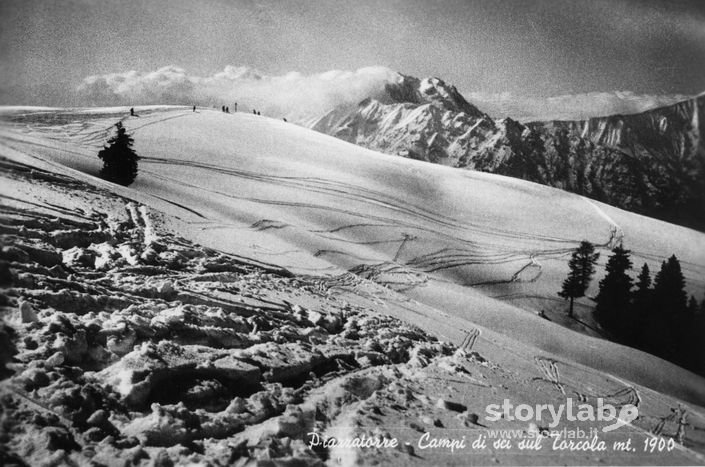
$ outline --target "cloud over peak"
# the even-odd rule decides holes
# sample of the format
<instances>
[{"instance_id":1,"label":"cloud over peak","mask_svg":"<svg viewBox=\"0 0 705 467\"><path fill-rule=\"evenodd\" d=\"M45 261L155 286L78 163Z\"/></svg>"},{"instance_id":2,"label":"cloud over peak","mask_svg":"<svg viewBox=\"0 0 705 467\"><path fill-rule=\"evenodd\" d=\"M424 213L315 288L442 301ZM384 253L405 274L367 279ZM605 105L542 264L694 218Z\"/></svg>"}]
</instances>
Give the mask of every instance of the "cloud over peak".
<instances>
[{"instance_id":1,"label":"cloud over peak","mask_svg":"<svg viewBox=\"0 0 705 467\"><path fill-rule=\"evenodd\" d=\"M222 70L208 76L191 75L184 69L177 66L168 66L149 72L133 71L87 76L76 90L78 103L84 105L129 105L162 104L232 106L237 101L240 110L256 109L267 115L302 120L319 117L337 106L355 104L369 97L375 97L383 92L386 84L400 82L401 74L382 66L365 67L353 71L335 70L307 75L297 72L291 72L280 75L269 75L249 67L228 65ZM606 115L636 113L682 101L690 97L682 94L666 95L637 94L629 91L613 91L564 95L552 97L527 97L504 93L465 92L466 99L495 118L509 117L522 121L551 120L574 120Z\"/></svg>"},{"instance_id":2,"label":"cloud over peak","mask_svg":"<svg viewBox=\"0 0 705 467\"><path fill-rule=\"evenodd\" d=\"M167 66L151 72L130 72L87 76L78 88L78 98L80 102L92 105L111 105L168 104L231 105L236 102L245 109L255 108L270 115L303 118L317 116L341 104L356 103L371 95L376 95L384 89L385 84L399 79L399 74L385 67L367 67L352 71L333 70L322 73L306 75L296 72L291 72L279 76L267 75L249 67L226 66L224 70L209 76L190 76L184 69L174 66Z\"/></svg>"}]
</instances>

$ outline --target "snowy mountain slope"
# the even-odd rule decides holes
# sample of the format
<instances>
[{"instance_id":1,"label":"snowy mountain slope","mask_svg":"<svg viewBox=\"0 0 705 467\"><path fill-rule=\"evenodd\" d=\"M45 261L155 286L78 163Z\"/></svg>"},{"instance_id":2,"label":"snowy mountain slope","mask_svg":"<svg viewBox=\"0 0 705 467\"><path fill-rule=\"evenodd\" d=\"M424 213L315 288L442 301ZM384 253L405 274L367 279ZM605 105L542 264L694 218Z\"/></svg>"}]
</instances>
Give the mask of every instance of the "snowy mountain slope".
<instances>
[{"instance_id":1,"label":"snowy mountain slope","mask_svg":"<svg viewBox=\"0 0 705 467\"><path fill-rule=\"evenodd\" d=\"M311 128L373 150L455 167L474 169L512 176L568 190L629 210L702 229L705 223L705 151L702 144L704 96L670 106L634 115L595 118L582 122L538 122L522 124L509 118L495 121L470 104L451 86L436 78L423 80L402 76L399 83L388 85L386 93L363 101L356 107L341 106L315 121L304 123Z\"/></svg>"},{"instance_id":2,"label":"snowy mountain slope","mask_svg":"<svg viewBox=\"0 0 705 467\"><path fill-rule=\"evenodd\" d=\"M490 361L487 367L465 354L416 374L411 361L399 361L397 369L374 370L369 380L336 381L373 406L386 396L355 389L355 384L390 387L389 397L396 397L384 371L412 372L402 384L420 397L402 401L417 417L440 417L443 428L459 423L451 411L441 413L416 401L446 393L481 415L485 405L507 397L529 403L559 401L575 391L591 400L599 395L614 397L614 402L637 401L644 415L632 429L641 436L655 428L675 430L671 413L683 402L695 427L704 426L705 380L645 353L571 331L522 309L544 309L559 322L566 304L555 295L565 274L568 254L583 238L603 246L603 265L608 247L621 241L634 252L635 262L647 261L653 268L673 252L681 258L690 291L702 296L705 271L705 234L640 216L564 192L515 179L391 158L284 122L250 115L167 107L137 108L138 118L126 117L126 109L51 110L15 110L3 114L0 130L0 155L28 168L2 168L16 175L2 179L2 204L21 211L21 219L39 216L32 229L50 229L45 233L32 233L47 242L62 236L49 230L69 213L99 211L86 229L98 231L110 246L106 268L117 279L114 284L94 284L97 271L80 269L73 281L90 294L106 295L104 286L119 287L155 300L143 308L122 311L169 325L168 312L160 318L154 311L177 300L244 313L240 298L271 319L284 319L277 311L300 301L304 308L345 311L347 304L364 308L365 316L388 314ZM119 118L134 136L141 159L139 179L127 189L94 178L100 166L96 154ZM128 433L163 422L178 427L194 413L169 409L115 422ZM371 428L375 411L359 413L357 403L344 402L328 415L337 421L325 428L333 430L351 425L349 416ZM100 200L116 192L163 214L159 231L142 215L125 220L125 200ZM141 263L150 239L180 253L173 264L168 254L157 262L161 270ZM692 431L687 449L663 462L702 463L700 431ZM211 269L218 273L224 267L261 269L251 276L237 277L237 287L229 290L225 276L197 276ZM252 444L275 423L285 427L285 420L255 418L243 433ZM411 416L382 404L383 426L399 426ZM41 279L26 284L27 289L52 283L51 272L29 265L22 268ZM172 360L169 348L158 347L175 373L188 372L189 358ZM536 457L538 463L588 463L592 458L567 455L560 457ZM293 271L300 283L265 276L280 271L271 264ZM576 327L589 323L590 300L584 300L578 314L581 322L566 323ZM4 231L31 245L34 239L19 228ZM43 306L57 305L40 287L35 299ZM159 283L169 279L180 295L172 298ZM138 352L125 354L124 366L147 357ZM42 251L71 244L27 248L39 259ZM202 424L217 424L222 416L200 415ZM411 458L394 454L388 461L404 464ZM125 269L119 258L133 258L136 267ZM384 333L369 320L363 332ZM52 314L49 308L39 316L49 327ZM206 356L216 361L224 351L210 349ZM277 361L262 361L264 369L281 368ZM251 327L231 339L251 339ZM69 318L87 329L90 323L80 316ZM290 335L276 345L293 349ZM327 410L342 402L318 401ZM145 442L158 444L158 429ZM411 341L420 345L427 338L416 334ZM63 175L54 180L42 168ZM43 181L29 186L21 177ZM312 358L308 350L296 354L303 359ZM295 334L307 332L305 319ZM178 233L179 237L164 235L166 228ZM383 327L394 330L400 325L386 322ZM607 462L626 462L613 455ZM211 249L226 253L221 260ZM275 415L285 408L279 400ZM181 261L184 269L169 269ZM652 458L630 458L653 463ZM257 404L255 395L245 403Z\"/></svg>"},{"instance_id":3,"label":"snowy mountain slope","mask_svg":"<svg viewBox=\"0 0 705 467\"><path fill-rule=\"evenodd\" d=\"M681 258L689 292L702 297L705 273L705 236L701 233L615 209L568 193L519 180L386 157L291 124L247 114L230 115L212 111L192 112L181 108L139 109L140 118L124 118L124 109L15 113L7 115L0 135L7 147L92 174L98 173L97 149L103 144L113 122L121 117L135 138L137 151L142 157L139 179L124 193L185 220L184 235L207 246L268 262L302 273L336 274L349 270L411 295L433 307L439 300L449 310L482 325L542 348L561 349L576 360L590 365L596 357L582 336L565 337L541 330L550 324L513 306L535 311L543 309L554 320L590 332L590 300L578 301L578 323L564 319L565 303L556 294L567 271L567 257L580 240L587 239L601 247L603 265L610 247L621 241L634 252L635 265L647 261L653 270L672 253ZM620 360L610 360L610 371L627 372L632 380L646 377L647 368L631 367ZM601 271L588 294L594 296Z\"/></svg>"},{"instance_id":4,"label":"snowy mountain slope","mask_svg":"<svg viewBox=\"0 0 705 467\"><path fill-rule=\"evenodd\" d=\"M66 168L49 172L36 167L44 163L2 147L0 182L3 272L0 336L11 336L14 349L3 346L0 355L14 373L0 381L3 415L2 459L4 463L139 465L230 465L250 460L311 465L342 461L391 465L465 465L469 463L526 463L526 452L511 450L424 448L422 436L472 439L494 428L527 432L526 422L485 420L485 407L504 399L527 404L562 403L569 394L594 407L599 397L614 405L637 404L640 418L615 432L599 434L606 443L631 439L637 446L655 435L682 440L667 454L611 450L601 453L545 449L531 454L531 463L546 465L580 465L601 461L612 464L701 464L705 409L571 361L560 353L545 352L408 298L351 272L329 277L296 276L282 269L194 244L166 229L169 223L179 231L185 222L112 193L111 186ZM397 440L401 448L382 449L309 447L312 432L322 437L381 437ZM682 389L703 381L661 361L642 355L638 358L652 373L678 381ZM556 429L600 429L605 421L585 425L567 420ZM687 417L689 429L679 438L682 417ZM17 161L30 158L30 166Z\"/></svg>"}]
</instances>

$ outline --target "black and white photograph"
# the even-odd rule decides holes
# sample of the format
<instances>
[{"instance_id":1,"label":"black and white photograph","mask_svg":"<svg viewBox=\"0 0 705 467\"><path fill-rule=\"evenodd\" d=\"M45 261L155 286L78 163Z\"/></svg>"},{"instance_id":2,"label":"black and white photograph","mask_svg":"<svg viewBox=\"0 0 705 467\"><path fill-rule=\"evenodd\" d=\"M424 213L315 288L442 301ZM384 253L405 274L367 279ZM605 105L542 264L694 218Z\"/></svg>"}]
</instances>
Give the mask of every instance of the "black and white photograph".
<instances>
[{"instance_id":1,"label":"black and white photograph","mask_svg":"<svg viewBox=\"0 0 705 467\"><path fill-rule=\"evenodd\" d=\"M705 465L705 1L689 0L0 0L0 465L17 467L326 466L500 466Z\"/></svg>"}]
</instances>

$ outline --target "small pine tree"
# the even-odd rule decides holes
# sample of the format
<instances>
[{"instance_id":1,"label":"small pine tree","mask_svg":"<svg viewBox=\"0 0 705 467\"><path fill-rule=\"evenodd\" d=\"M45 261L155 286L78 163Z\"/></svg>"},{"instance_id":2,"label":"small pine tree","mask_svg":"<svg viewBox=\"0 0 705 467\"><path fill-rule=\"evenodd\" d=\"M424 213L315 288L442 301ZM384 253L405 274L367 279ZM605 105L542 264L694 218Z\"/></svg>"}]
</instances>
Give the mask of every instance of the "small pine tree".
<instances>
[{"instance_id":1,"label":"small pine tree","mask_svg":"<svg viewBox=\"0 0 705 467\"><path fill-rule=\"evenodd\" d=\"M117 134L108 140L108 146L103 148L97 155L103 162L103 167L100 172L100 177L106 180L126 186L130 185L135 179L137 175L137 163L139 157L132 148L133 140L127 133L121 122L116 122Z\"/></svg>"},{"instance_id":2,"label":"small pine tree","mask_svg":"<svg viewBox=\"0 0 705 467\"><path fill-rule=\"evenodd\" d=\"M654 287L650 289L651 281L648 267L645 263L637 280L637 289L632 293L631 321L637 324L634 345L655 355L662 357L705 376L705 353L703 352L702 337L705 333L705 311L701 305L691 296L689 300L685 290L685 281L677 257L673 256L663 263L654 280Z\"/></svg>"},{"instance_id":3,"label":"small pine tree","mask_svg":"<svg viewBox=\"0 0 705 467\"><path fill-rule=\"evenodd\" d=\"M688 301L684 316L675 323L676 327L675 331L677 339L676 342L677 362L686 368L696 372L702 372L704 368L705 358L705 354L702 341L703 335L703 323L700 314L699 305L695 297L691 295Z\"/></svg>"},{"instance_id":4,"label":"small pine tree","mask_svg":"<svg viewBox=\"0 0 705 467\"><path fill-rule=\"evenodd\" d=\"M637 289L634 293L634 300L643 299L648 299L651 292L651 283L650 270L647 263L644 263L642 267L641 271L637 278L637 284L636 282Z\"/></svg>"},{"instance_id":5,"label":"small pine tree","mask_svg":"<svg viewBox=\"0 0 705 467\"><path fill-rule=\"evenodd\" d=\"M705 335L705 300L703 300L700 305L699 309L694 313L689 342L689 348L690 356L694 364L691 368L700 375L705 376L705 351L702 340Z\"/></svg>"},{"instance_id":6,"label":"small pine tree","mask_svg":"<svg viewBox=\"0 0 705 467\"><path fill-rule=\"evenodd\" d=\"M657 304L665 307L669 313L681 313L686 310L688 297L685 288L685 279L682 273L680 262L673 254L668 260L663 262L661 270L656 274L654 282L654 297Z\"/></svg>"},{"instance_id":7,"label":"small pine tree","mask_svg":"<svg viewBox=\"0 0 705 467\"><path fill-rule=\"evenodd\" d=\"M619 340L626 341L634 324L630 322L629 312L630 298L630 292L632 285L632 278L625 273L632 268L632 263L629 257L629 252L620 245L613 249L613 255L607 260L605 277L600 281L595 312L598 322L609 332Z\"/></svg>"},{"instance_id":8,"label":"small pine tree","mask_svg":"<svg viewBox=\"0 0 705 467\"><path fill-rule=\"evenodd\" d=\"M652 316L650 339L649 345L658 345L660 355L672 361L678 361L679 348L687 328L687 294L685 290L685 280L678 260L674 254L668 260L663 262L660 270L656 275L654 280L653 299L654 310Z\"/></svg>"},{"instance_id":9,"label":"small pine tree","mask_svg":"<svg viewBox=\"0 0 705 467\"><path fill-rule=\"evenodd\" d=\"M690 315L696 315L699 311L700 306L699 305L696 299L692 294L689 299L687 307L688 313Z\"/></svg>"},{"instance_id":10,"label":"small pine tree","mask_svg":"<svg viewBox=\"0 0 705 467\"><path fill-rule=\"evenodd\" d=\"M566 299L570 299L569 317L573 317L574 299L584 296L595 270L595 265L600 254L594 252L594 247L589 241L583 241L573 253L569 263L570 273L563 283L562 288L558 295Z\"/></svg>"},{"instance_id":11,"label":"small pine tree","mask_svg":"<svg viewBox=\"0 0 705 467\"><path fill-rule=\"evenodd\" d=\"M650 271L648 265L644 263L640 273L637 278L636 289L632 294L632 299L630 307L630 321L634 323L634 328L632 334L633 340L633 344L640 348L645 348L647 343L645 332L652 313L651 311L653 307Z\"/></svg>"}]
</instances>

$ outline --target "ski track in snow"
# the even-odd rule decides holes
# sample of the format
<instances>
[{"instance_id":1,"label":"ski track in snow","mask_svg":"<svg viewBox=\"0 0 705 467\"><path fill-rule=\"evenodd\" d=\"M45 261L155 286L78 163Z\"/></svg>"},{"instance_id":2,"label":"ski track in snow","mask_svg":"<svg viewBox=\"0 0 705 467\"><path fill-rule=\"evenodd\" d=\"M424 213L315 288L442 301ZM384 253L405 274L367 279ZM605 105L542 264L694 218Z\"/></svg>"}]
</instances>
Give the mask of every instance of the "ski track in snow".
<instances>
[{"instance_id":1,"label":"ski track in snow","mask_svg":"<svg viewBox=\"0 0 705 467\"><path fill-rule=\"evenodd\" d=\"M592 206L595 211L604 219L611 225L610 231L609 238L605 246L610 249L622 244L624 240L624 232L621 227L594 202L587 198L581 197L585 202Z\"/></svg>"},{"instance_id":2,"label":"ski track in snow","mask_svg":"<svg viewBox=\"0 0 705 467\"><path fill-rule=\"evenodd\" d=\"M340 241L346 248L314 248L310 253L333 251L346 268L351 263L342 257L372 262L374 258L346 251L358 245L374 247L377 255L386 244L400 243L397 250L383 250L389 260L426 273L437 273L447 277L464 276L457 281L468 286L537 283L541 289L546 287L544 261L564 257L569 254L582 236L539 234L531 228L504 228L499 224L475 220L468 216L459 221L455 215L448 215L437 209L430 209L399 194L320 176L278 175L258 170L249 170L247 165L227 166L222 161L182 160L172 151L173 157L167 158L142 154L142 171L151 178L199 191L208 190L213 196L235 204L245 202L280 208L287 211L307 211L316 216L337 214L343 217L369 219L369 223L350 223L326 229L319 224L289 224L296 229L291 234L285 233L284 238L302 232L320 235L321 241ZM110 130L106 120L113 115L129 124L129 130L141 138L174 122L188 120L194 124L204 118L217 117L230 122L249 122L249 115L220 115L216 112L193 113L183 108L155 109L140 111L141 118L125 117L125 113L65 111L55 116L45 113L35 115L30 112L9 119L27 125L21 129L29 138L14 138L19 149L25 144L52 147L37 140L47 134L52 138L64 138L69 143ZM318 202L305 202L279 197L248 196L220 189L215 185L205 188L189 180L203 179L211 176L232 178L260 184L259 194L282 188L304 193ZM152 196L220 225L234 225L228 217L219 218L205 205L178 202L156 191ZM595 203L588 199L580 197L601 218L611 224L609 241L604 245L610 248L624 240L624 232L619 224ZM155 170L148 167L156 165L193 168L193 176L186 180L172 176L170 170ZM389 230L389 235L379 233L376 238L360 240L354 238L373 223ZM690 269L705 272L705 266L691 261ZM659 256L644 252L643 258L658 261ZM438 240L443 241L435 252L427 250ZM342 234L338 240L324 233ZM69 125L73 128L66 137L63 133ZM498 273L493 277L484 277L490 271ZM472 272L481 266L483 273ZM499 267L491 271L489 264ZM254 119L266 123L269 119Z\"/></svg>"},{"instance_id":3,"label":"ski track in snow","mask_svg":"<svg viewBox=\"0 0 705 467\"><path fill-rule=\"evenodd\" d=\"M269 445L277 455L295 453L279 444L280 439L306 440L300 431L318 412L317 430L351 436L381 424L392 431L431 416L450 429L460 426L452 403L423 402L432 398L460 399L477 413L496 398L522 396L541 403L574 394L583 402L602 397L616 404L636 404L645 417L634 422L634 429L670 436L675 419L652 408L656 404L679 408L679 400L622 378L621 371L668 390L698 398L698 379L660 361L601 340L583 338L482 294L520 301L563 304L554 297L560 266L586 232L567 222L545 227L537 220L522 218L521 222L494 210L518 187L517 202L533 197L533 185L504 179L495 186L486 175L461 174L471 190L454 201L458 211L425 206L421 198L394 185L394 176L385 177L383 183L367 185L317 169L312 157L307 176L297 169L270 170L247 158L229 167L204 141L198 140L192 161L145 155L139 174L151 183L142 199L160 200L188 219L176 224L252 242L252 234L277 236L289 242L261 252L278 260L290 253L319 260L297 266L312 275L299 275L240 256L205 247L163 233L153 214L158 211L136 201L106 201L104 194L66 178L35 170L27 186L59 187L61 195L100 199L96 209L115 203L123 211L110 219L27 196L4 196L0 215L36 223L33 232L43 239L55 238L40 229L95 231L96 238L71 253L61 250L77 272L73 282L24 265L15 265L44 287L23 292L37 309L44 327L52 314L70 316L82 330L89 314L104 310L125 325L109 322L118 367L125 358L152 358L134 349L135 339L151 345L168 338L188 356L192 345L203 346L212 364L224 355L260 370L259 387L234 388L228 382L236 367L198 373L211 382L183 391L224 391L245 401L245 425L230 425L214 442L231 437L254 450ZM116 113L25 116L0 129L12 144L2 144L42 161L57 153L92 160L118 115L142 141L161 137L166 128L170 138L190 138L172 130L209 119L205 131L227 117L217 112L197 114L180 109L143 111L135 120ZM171 429L220 396L188 401L187 413L181 413L154 392L118 426L121 434L160 421L162 429ZM579 208L587 202L597 216L610 224L609 248L624 240L623 229L595 203L584 198L581 202L562 199L584 223L589 234L599 238L601 229L590 224L594 218ZM467 315L434 303L433 293L444 294L446 285L484 285L459 299ZM227 127L241 139L276 128L269 120L233 115L227 119L249 128ZM350 151L362 167L379 163L344 144L306 133L305 138L331 146L331 155ZM189 383L194 371L177 365L167 345L154 350L179 378ZM460 347L442 347L403 320L424 327ZM429 167L429 174L443 174L438 191L449 194L455 175ZM705 268L698 257L683 263L688 274ZM527 382L548 383L555 391L526 391ZM401 174L417 169L420 179L425 175L413 162L399 160ZM15 187L27 169L6 166ZM521 334L546 340L552 351L522 340ZM695 403L689 411L700 426L705 423L702 411ZM197 415L217 426L223 411ZM183 318L170 319L176 300L182 304ZM703 459L699 454L684 448L681 460ZM393 462L410 463L420 459L396 453ZM527 203L522 207L543 219L551 217ZM301 129L287 126L288 138L303 138ZM477 388L461 398L447 388ZM685 437L702 443L702 433L693 428ZM149 456L157 453L154 438L144 442ZM158 336L145 335L150 327L169 330ZM41 405L48 396L42 388L33 396ZM504 189L486 197L473 183L490 190ZM234 321L226 326L221 319L204 317L221 314ZM370 459L360 450L353 452L362 463ZM657 259L665 253L656 250L643 253ZM629 373L633 361L646 370ZM159 412L145 409L152 402L161 407ZM99 370L117 387L106 367ZM57 294L72 298L64 305ZM566 458L544 459L565 464ZM119 193L142 194L130 188ZM19 233L9 220L11 235ZM343 338L335 348L325 345ZM270 409L262 397L272 397ZM287 399L290 388L298 398ZM501 324L488 330L493 319ZM406 353L394 349L401 342Z\"/></svg>"}]
</instances>

